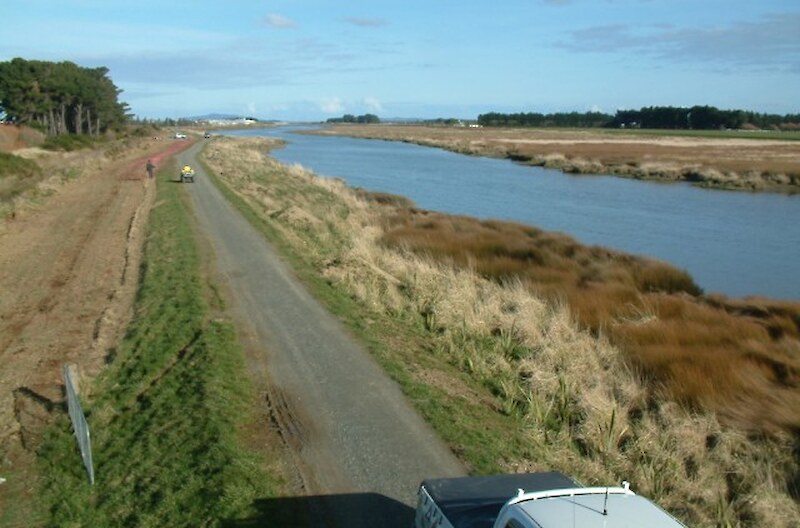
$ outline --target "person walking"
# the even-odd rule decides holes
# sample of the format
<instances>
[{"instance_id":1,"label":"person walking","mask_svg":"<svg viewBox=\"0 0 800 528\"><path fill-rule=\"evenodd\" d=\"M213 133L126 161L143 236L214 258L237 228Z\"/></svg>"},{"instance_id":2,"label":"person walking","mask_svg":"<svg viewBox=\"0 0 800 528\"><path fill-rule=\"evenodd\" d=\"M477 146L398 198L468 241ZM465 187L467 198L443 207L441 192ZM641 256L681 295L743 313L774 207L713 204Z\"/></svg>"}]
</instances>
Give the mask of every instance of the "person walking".
<instances>
[{"instance_id":1,"label":"person walking","mask_svg":"<svg viewBox=\"0 0 800 528\"><path fill-rule=\"evenodd\" d=\"M146 169L149 178L153 178L154 176L154 172L155 166L149 158L146 165Z\"/></svg>"}]
</instances>

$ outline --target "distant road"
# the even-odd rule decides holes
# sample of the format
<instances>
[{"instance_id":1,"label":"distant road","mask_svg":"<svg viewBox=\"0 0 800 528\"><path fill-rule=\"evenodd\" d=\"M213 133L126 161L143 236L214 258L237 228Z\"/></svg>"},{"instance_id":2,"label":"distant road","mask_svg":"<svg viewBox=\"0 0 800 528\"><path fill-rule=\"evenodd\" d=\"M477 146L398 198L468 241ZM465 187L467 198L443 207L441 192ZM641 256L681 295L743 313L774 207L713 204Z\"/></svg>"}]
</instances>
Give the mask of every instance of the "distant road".
<instances>
[{"instance_id":1,"label":"distant road","mask_svg":"<svg viewBox=\"0 0 800 528\"><path fill-rule=\"evenodd\" d=\"M239 330L249 342L248 367L263 389L272 420L280 427L282 437L295 454L297 470L308 494L317 496L310 506L324 512L327 526L357 526L410 527L417 485L425 478L465 475L464 467L408 403L397 385L383 372L374 360L320 304L307 293L263 237L229 204L210 181L194 157L204 145L202 141L177 157L180 165L189 164L197 169L195 184L185 184L193 202L199 227L206 233L215 253L217 270L226 278L233 300L232 310Z\"/></svg>"}]
</instances>

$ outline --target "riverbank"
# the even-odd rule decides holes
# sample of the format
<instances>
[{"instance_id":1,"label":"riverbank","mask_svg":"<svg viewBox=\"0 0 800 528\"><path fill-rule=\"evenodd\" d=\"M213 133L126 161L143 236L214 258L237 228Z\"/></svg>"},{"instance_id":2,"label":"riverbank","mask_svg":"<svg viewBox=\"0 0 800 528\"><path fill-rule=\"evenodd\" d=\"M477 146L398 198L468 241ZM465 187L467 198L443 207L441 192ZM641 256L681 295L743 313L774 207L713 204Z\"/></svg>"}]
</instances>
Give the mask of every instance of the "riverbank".
<instances>
[{"instance_id":1,"label":"riverbank","mask_svg":"<svg viewBox=\"0 0 800 528\"><path fill-rule=\"evenodd\" d=\"M317 177L299 166L285 167L261 154L275 144L269 140L220 138L210 143L203 159L265 233L284 253L311 290L358 335L454 451L476 473L558 469L588 484L604 485L624 478L693 526L792 526L798 522L796 448L798 353L797 305L760 300L742 301L698 296L690 277L659 263L605 250L583 248L570 239L515 224L458 218L417 210L401 197L354 191L338 180ZM561 287L553 270L565 270Z\"/></svg>"},{"instance_id":2,"label":"riverbank","mask_svg":"<svg viewBox=\"0 0 800 528\"><path fill-rule=\"evenodd\" d=\"M757 134L739 135L735 132L679 133L666 131L647 131L479 128L453 128L412 125L331 125L310 133L398 141L440 148L464 154L511 159L521 163L555 169L574 174L607 174L630 178L663 181L686 181L701 186L715 189L793 193L800 192L800 135L789 133L766 133L759 139Z\"/></svg>"}]
</instances>

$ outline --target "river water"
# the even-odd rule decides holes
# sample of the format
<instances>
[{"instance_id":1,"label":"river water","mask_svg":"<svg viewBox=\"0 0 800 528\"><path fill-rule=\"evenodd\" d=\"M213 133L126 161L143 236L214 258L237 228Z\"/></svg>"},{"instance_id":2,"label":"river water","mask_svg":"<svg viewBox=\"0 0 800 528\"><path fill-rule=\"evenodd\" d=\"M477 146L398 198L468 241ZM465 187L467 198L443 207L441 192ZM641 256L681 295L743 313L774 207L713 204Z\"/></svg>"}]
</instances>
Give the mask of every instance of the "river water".
<instances>
[{"instance_id":1,"label":"river water","mask_svg":"<svg viewBox=\"0 0 800 528\"><path fill-rule=\"evenodd\" d=\"M388 141L295 134L292 127L230 131L230 135L281 137L290 143L271 154L282 163L298 163L320 175L342 178L351 186L403 195L413 200L420 208L470 216L515 221L548 230L564 232L582 242L658 258L688 271L706 292L717 292L736 297L762 295L779 299L800 299L800 196L706 190L683 183L655 183L608 176L567 175L559 171L521 165L505 160L467 156L438 149Z\"/></svg>"}]
</instances>

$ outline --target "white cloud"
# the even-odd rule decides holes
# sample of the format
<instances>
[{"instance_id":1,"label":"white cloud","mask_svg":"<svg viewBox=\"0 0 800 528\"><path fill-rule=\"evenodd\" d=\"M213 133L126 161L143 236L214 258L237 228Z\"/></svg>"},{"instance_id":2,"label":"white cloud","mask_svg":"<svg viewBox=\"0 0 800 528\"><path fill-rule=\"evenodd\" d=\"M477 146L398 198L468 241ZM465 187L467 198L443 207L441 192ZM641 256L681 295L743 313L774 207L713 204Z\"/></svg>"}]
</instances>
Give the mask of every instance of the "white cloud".
<instances>
[{"instance_id":1,"label":"white cloud","mask_svg":"<svg viewBox=\"0 0 800 528\"><path fill-rule=\"evenodd\" d=\"M386 25L386 20L379 18L353 17L349 17L344 20L353 25L364 27L378 27Z\"/></svg>"},{"instance_id":2,"label":"white cloud","mask_svg":"<svg viewBox=\"0 0 800 528\"><path fill-rule=\"evenodd\" d=\"M249 102L246 106L246 110L249 115L254 115L257 113L257 109L256 104L255 102Z\"/></svg>"},{"instance_id":3,"label":"white cloud","mask_svg":"<svg viewBox=\"0 0 800 528\"><path fill-rule=\"evenodd\" d=\"M790 71L797 71L800 66L800 41L797 37L797 29L800 25L800 13L766 14L759 19L729 23L728 25L678 28L664 25L636 26L617 24L589 27L571 32L568 40L558 43L558 47L577 52L608 53L636 53L660 60L713 63L716 67L731 66Z\"/></svg>"},{"instance_id":4,"label":"white cloud","mask_svg":"<svg viewBox=\"0 0 800 528\"><path fill-rule=\"evenodd\" d=\"M371 97L366 97L363 101L364 106L371 112L383 112L383 107L381 103L377 98Z\"/></svg>"},{"instance_id":5,"label":"white cloud","mask_svg":"<svg viewBox=\"0 0 800 528\"><path fill-rule=\"evenodd\" d=\"M296 23L292 20L281 15L275 14L267 14L263 19L263 21L266 25L274 27L283 29L296 27Z\"/></svg>"},{"instance_id":6,"label":"white cloud","mask_svg":"<svg viewBox=\"0 0 800 528\"><path fill-rule=\"evenodd\" d=\"M318 107L322 112L332 114L342 113L345 108L340 98L336 97L332 97L323 100L318 103Z\"/></svg>"}]
</instances>

